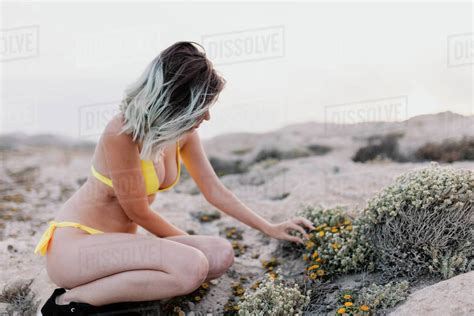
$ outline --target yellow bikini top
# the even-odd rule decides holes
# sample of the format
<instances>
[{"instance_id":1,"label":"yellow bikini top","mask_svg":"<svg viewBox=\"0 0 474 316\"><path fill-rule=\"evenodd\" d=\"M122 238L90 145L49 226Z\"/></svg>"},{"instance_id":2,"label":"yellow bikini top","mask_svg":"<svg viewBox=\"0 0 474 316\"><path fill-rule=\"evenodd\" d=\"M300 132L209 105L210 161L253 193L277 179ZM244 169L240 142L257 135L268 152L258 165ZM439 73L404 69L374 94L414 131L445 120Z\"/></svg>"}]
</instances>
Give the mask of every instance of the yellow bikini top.
<instances>
[{"instance_id":1,"label":"yellow bikini top","mask_svg":"<svg viewBox=\"0 0 474 316\"><path fill-rule=\"evenodd\" d=\"M153 162L152 160L141 160L141 164L142 172L145 182L147 194L148 196L157 192L165 191L173 187L178 181L180 177L180 170L181 172L180 163L180 155L179 142L178 140L176 149L177 165L178 170L176 179L171 185L165 188L159 189L159 180L156 173ZM113 187L111 179L103 175L96 171L93 165L91 165L91 170L94 177L108 186Z\"/></svg>"}]
</instances>

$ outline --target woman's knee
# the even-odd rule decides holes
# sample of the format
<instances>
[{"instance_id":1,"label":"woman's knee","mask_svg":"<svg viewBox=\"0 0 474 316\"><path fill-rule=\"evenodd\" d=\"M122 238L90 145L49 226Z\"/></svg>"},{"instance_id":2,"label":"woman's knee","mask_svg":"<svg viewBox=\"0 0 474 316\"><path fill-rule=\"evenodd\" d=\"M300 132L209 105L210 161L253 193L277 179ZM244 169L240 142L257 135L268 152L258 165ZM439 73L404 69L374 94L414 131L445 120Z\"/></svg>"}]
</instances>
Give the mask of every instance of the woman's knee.
<instances>
[{"instance_id":1,"label":"woman's knee","mask_svg":"<svg viewBox=\"0 0 474 316\"><path fill-rule=\"evenodd\" d=\"M184 266L181 269L181 271L177 272L177 276L180 280L180 283L183 289L184 293L189 293L193 291L199 287L206 279L209 272L209 263L207 258L203 252L197 249L193 249L189 254Z\"/></svg>"},{"instance_id":2,"label":"woman's knee","mask_svg":"<svg viewBox=\"0 0 474 316\"><path fill-rule=\"evenodd\" d=\"M215 250L213 258L212 266L214 271L212 272L215 274L221 275L225 273L229 267L233 265L235 256L233 247L231 243L227 240L223 238L219 238L216 242L215 246Z\"/></svg>"},{"instance_id":3,"label":"woman's knee","mask_svg":"<svg viewBox=\"0 0 474 316\"><path fill-rule=\"evenodd\" d=\"M55 284L61 288L70 289L78 285L76 281L72 278L70 273L69 273L61 266L57 264L47 255L46 262L46 268L49 279Z\"/></svg>"}]
</instances>

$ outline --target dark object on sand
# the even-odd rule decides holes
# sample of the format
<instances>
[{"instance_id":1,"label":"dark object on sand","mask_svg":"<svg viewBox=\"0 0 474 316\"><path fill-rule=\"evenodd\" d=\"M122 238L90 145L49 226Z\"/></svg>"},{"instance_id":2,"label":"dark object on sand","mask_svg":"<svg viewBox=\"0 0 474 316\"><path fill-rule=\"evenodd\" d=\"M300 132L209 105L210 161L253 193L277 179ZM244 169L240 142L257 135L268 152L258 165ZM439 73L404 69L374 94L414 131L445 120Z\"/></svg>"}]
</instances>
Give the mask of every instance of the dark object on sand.
<instances>
[{"instance_id":1,"label":"dark object on sand","mask_svg":"<svg viewBox=\"0 0 474 316\"><path fill-rule=\"evenodd\" d=\"M359 149L353 157L352 160L355 162L365 162L378 159L389 159L394 161L403 162L406 160L400 153L399 150L398 140L404 135L400 134L389 134L387 135L378 135L367 138L368 145Z\"/></svg>"},{"instance_id":2,"label":"dark object on sand","mask_svg":"<svg viewBox=\"0 0 474 316\"><path fill-rule=\"evenodd\" d=\"M465 137L460 140L446 140L441 143L427 143L419 148L415 153L417 160L424 160L442 162L447 162L449 163L457 161L474 160L474 138L469 138Z\"/></svg>"}]
</instances>

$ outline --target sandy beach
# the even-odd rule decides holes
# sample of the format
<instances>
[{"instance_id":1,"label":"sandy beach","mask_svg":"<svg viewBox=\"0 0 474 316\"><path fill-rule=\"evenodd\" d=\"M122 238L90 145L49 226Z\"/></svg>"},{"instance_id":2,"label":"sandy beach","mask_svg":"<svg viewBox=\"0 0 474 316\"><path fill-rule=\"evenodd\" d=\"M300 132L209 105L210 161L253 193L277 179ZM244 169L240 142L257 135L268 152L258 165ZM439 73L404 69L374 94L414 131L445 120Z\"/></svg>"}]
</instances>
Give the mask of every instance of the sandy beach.
<instances>
[{"instance_id":1,"label":"sandy beach","mask_svg":"<svg viewBox=\"0 0 474 316\"><path fill-rule=\"evenodd\" d=\"M221 175L221 180L240 200L257 213L272 222L291 218L306 204L319 204L325 207L345 206L354 217L362 209L369 198L393 181L395 177L411 170L429 165L429 162L396 162L385 159L364 163L358 163L351 160L357 150L366 145L368 136L396 133L404 134L399 140L400 152L408 154L418 147L430 141L439 142L448 139L459 139L465 136L474 136L474 116L466 117L446 112L440 114L419 116L399 123L372 123L341 126L311 122L288 126L272 132L259 134L242 133L221 135L205 141L204 145L208 157L221 161L234 162L239 160L249 168L247 172ZM0 169L0 256L0 286L4 285L19 279L33 279L32 289L38 296L42 305L56 287L49 279L46 272L44 258L33 253L34 248L44 230L59 208L80 186L89 174L93 146L77 143L69 143L61 138L49 145L41 144L45 140L28 138L12 140L4 137L2 141L2 151ZM225 275L213 282L209 292L198 304L191 304L193 310L221 312L232 292L231 284L244 275L253 281L263 275L261 260L277 255L278 242L222 213L220 219L207 223L202 223L194 216L200 211L219 211L207 203L183 167L180 181L172 190L158 194L152 208L179 227L200 234L225 236L224 228L234 226L243 230L241 243L246 246L245 252L236 257L234 264ZM282 152L290 153L289 158L255 161L258 154L269 148L276 148ZM474 161L452 162L453 167L474 170ZM447 312L450 304L460 304L453 300L445 302ZM328 152L322 154L321 148L329 148ZM139 234L149 233L140 228ZM6 308L6 304L0 304L0 309ZM415 311L412 315L423 315ZM471 305L474 298L471 294Z\"/></svg>"}]
</instances>

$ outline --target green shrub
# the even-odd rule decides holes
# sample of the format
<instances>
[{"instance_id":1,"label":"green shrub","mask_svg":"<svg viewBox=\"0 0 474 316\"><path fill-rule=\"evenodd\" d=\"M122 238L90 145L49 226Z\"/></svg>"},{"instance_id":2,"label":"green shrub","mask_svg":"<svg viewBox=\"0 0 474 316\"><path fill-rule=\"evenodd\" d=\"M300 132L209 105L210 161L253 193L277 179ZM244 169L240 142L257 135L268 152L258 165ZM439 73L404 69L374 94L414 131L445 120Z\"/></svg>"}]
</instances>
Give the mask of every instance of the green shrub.
<instances>
[{"instance_id":1,"label":"green shrub","mask_svg":"<svg viewBox=\"0 0 474 316\"><path fill-rule=\"evenodd\" d=\"M224 176L230 174L240 174L244 173L248 171L248 168L243 161L244 160L239 159L235 160L227 160L215 157L210 157L209 160L215 172L219 177Z\"/></svg>"},{"instance_id":2,"label":"green shrub","mask_svg":"<svg viewBox=\"0 0 474 316\"><path fill-rule=\"evenodd\" d=\"M282 160L302 158L311 156L320 155L324 155L330 152L332 148L327 146L316 144L311 144L305 147L289 149L281 149L274 146L263 148L259 151L258 151L253 160L254 163L256 163L267 160L278 161Z\"/></svg>"},{"instance_id":3,"label":"green shrub","mask_svg":"<svg viewBox=\"0 0 474 316\"><path fill-rule=\"evenodd\" d=\"M324 155L328 153L332 150L332 148L327 146L316 144L311 144L306 147L315 155Z\"/></svg>"},{"instance_id":4,"label":"green shrub","mask_svg":"<svg viewBox=\"0 0 474 316\"><path fill-rule=\"evenodd\" d=\"M247 148L242 148L233 150L232 153L232 154L239 155L244 155L252 151L254 149L251 147L245 147Z\"/></svg>"},{"instance_id":5,"label":"green shrub","mask_svg":"<svg viewBox=\"0 0 474 316\"><path fill-rule=\"evenodd\" d=\"M386 275L393 277L400 276L408 277L413 279L428 274L448 278L456 274L471 270L473 265L474 251L473 245L474 223L474 175L472 171L442 167L435 163L429 167L407 173L397 178L394 184L390 185L369 202L361 218L363 234L370 242L376 261L376 267Z\"/></svg>"},{"instance_id":6,"label":"green shrub","mask_svg":"<svg viewBox=\"0 0 474 316\"><path fill-rule=\"evenodd\" d=\"M419 160L432 160L440 162L450 162L468 160L474 160L474 138L468 138L466 137L460 140L446 140L441 143L428 143L424 145L417 149L415 153L415 157Z\"/></svg>"},{"instance_id":7,"label":"green shrub","mask_svg":"<svg viewBox=\"0 0 474 316\"><path fill-rule=\"evenodd\" d=\"M347 215L342 208L324 209L318 206L305 206L298 214L310 220L317 229L309 234L310 238L305 244L306 252L302 257L307 263L307 275L312 280L320 279L338 274L361 270L363 268L370 270L373 265L367 256L369 245L367 240L359 233L359 224Z\"/></svg>"},{"instance_id":8,"label":"green shrub","mask_svg":"<svg viewBox=\"0 0 474 316\"><path fill-rule=\"evenodd\" d=\"M409 294L409 281L402 281L400 282L390 282L384 285L371 284L370 286L362 289L358 293L356 301L357 305L365 305L369 306L372 310L387 309L393 307L407 298Z\"/></svg>"},{"instance_id":9,"label":"green shrub","mask_svg":"<svg viewBox=\"0 0 474 316\"><path fill-rule=\"evenodd\" d=\"M366 288L354 287L351 291L345 290L339 300L335 299L333 292L328 282L309 283L317 292L308 306L311 312L327 313L327 307L337 314L350 315L378 314L406 299L408 295L409 281L418 282L428 277L433 278L448 278L460 273L472 270L474 263L474 249L472 244L474 235L474 175L472 171L440 166L433 162L431 166L415 170L402 175L368 202L367 206L356 219L351 219L342 208L324 209L318 206L305 206L297 214L310 220L317 229L309 233L310 238L304 246L296 246L295 253L303 252L303 258L306 263L306 279L319 280L329 276L336 277L349 272L374 271L382 273L374 275L378 281ZM392 281L400 277L409 280L396 283ZM302 237L298 231L294 233Z\"/></svg>"},{"instance_id":10,"label":"green shrub","mask_svg":"<svg viewBox=\"0 0 474 316\"><path fill-rule=\"evenodd\" d=\"M304 307L309 303L311 290L308 290L305 295L300 291L299 287L295 282L293 284L279 276L281 271L277 270L277 275L267 273L262 281L254 292L246 291L238 305L239 315L246 315L250 316L267 315L283 316L290 315L300 315Z\"/></svg>"},{"instance_id":11,"label":"green shrub","mask_svg":"<svg viewBox=\"0 0 474 316\"><path fill-rule=\"evenodd\" d=\"M409 284L406 280L399 282L390 282L384 285L371 284L370 286L357 291L344 290L339 293L339 299L338 299L340 306L335 311L335 315L357 315L380 314L385 314L383 310L393 307L407 298L409 294Z\"/></svg>"},{"instance_id":12,"label":"green shrub","mask_svg":"<svg viewBox=\"0 0 474 316\"><path fill-rule=\"evenodd\" d=\"M310 156L312 153L308 150L306 148L286 150L282 150L278 148L274 147L270 147L268 148L264 148L259 151L256 155L254 159L254 163L260 162L269 159L281 160L301 158Z\"/></svg>"},{"instance_id":13,"label":"green shrub","mask_svg":"<svg viewBox=\"0 0 474 316\"><path fill-rule=\"evenodd\" d=\"M368 145L360 148L358 150L352 158L353 162L365 162L373 160L382 159L389 159L394 161L398 161L402 162L407 159L401 155L399 151L399 147L398 142L399 138L403 137L403 134L389 134L387 135L375 135L367 138Z\"/></svg>"}]
</instances>

